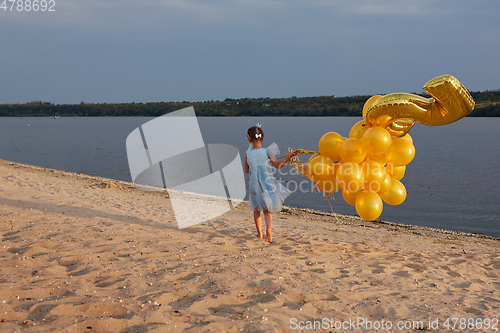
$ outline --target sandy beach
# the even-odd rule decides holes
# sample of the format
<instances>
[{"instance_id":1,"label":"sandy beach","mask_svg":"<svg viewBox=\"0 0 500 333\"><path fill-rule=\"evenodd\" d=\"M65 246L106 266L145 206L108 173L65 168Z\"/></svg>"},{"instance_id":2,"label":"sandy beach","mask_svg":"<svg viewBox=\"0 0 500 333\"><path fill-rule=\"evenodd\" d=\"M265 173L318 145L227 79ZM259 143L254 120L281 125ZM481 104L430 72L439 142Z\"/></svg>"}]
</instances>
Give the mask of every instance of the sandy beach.
<instances>
[{"instance_id":1,"label":"sandy beach","mask_svg":"<svg viewBox=\"0 0 500 333\"><path fill-rule=\"evenodd\" d=\"M252 215L247 202L214 220L179 230L166 193L138 191L129 183L37 167L0 160L0 214L2 243L0 249L0 332L302 332L315 331L351 332L409 332L426 330L440 332L488 332L500 328L497 318L500 306L500 241L493 238L386 223L367 222L355 217L287 208L274 216L272 245L256 237Z\"/></svg>"}]
</instances>

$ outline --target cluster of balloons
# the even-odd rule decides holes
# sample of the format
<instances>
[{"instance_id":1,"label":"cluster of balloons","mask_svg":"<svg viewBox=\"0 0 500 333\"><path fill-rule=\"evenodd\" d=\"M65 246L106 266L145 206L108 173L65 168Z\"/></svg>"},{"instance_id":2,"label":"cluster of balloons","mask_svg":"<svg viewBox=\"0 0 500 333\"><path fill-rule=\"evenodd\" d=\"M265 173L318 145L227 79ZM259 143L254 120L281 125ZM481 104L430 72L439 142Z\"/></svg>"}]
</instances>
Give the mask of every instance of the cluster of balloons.
<instances>
[{"instance_id":1,"label":"cluster of balloons","mask_svg":"<svg viewBox=\"0 0 500 333\"><path fill-rule=\"evenodd\" d=\"M384 202L390 205L400 205L406 198L406 189L401 180L405 173L406 165L412 161L415 155L413 141L408 132L414 125L413 121L430 126L439 126L454 122L466 116L474 109L475 103L467 89L452 75L442 75L430 80L424 85L424 89L431 97L427 98L417 95L405 93L394 93L383 96L375 95L368 99L363 108L363 119L351 128L348 139L335 132L330 132L323 135L319 142L319 151L308 160L306 170L308 176L324 193L334 193L340 190L345 201L355 207L359 216L366 220L375 220L381 215Z\"/></svg>"},{"instance_id":2,"label":"cluster of balloons","mask_svg":"<svg viewBox=\"0 0 500 333\"><path fill-rule=\"evenodd\" d=\"M381 215L383 208L383 202L392 205L398 205L405 201L407 193L405 187L401 181L405 173L406 167L413 159L415 155L415 148L411 137L408 133L402 137L392 137L385 128L371 125L362 120L352 126L348 139L335 132L328 132L321 137L318 144L319 152L310 157L307 163L307 175L324 193L334 193L340 190L345 201L355 207L360 217L366 220L375 220Z\"/></svg>"}]
</instances>

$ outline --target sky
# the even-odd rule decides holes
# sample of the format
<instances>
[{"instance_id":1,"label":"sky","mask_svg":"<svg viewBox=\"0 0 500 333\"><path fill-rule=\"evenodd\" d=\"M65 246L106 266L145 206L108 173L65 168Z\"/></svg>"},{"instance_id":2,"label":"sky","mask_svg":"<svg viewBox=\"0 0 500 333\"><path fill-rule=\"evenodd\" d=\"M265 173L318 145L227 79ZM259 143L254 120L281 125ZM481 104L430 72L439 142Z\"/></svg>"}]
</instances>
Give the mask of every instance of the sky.
<instances>
[{"instance_id":1,"label":"sky","mask_svg":"<svg viewBox=\"0 0 500 333\"><path fill-rule=\"evenodd\" d=\"M458 78L469 91L500 90L500 0L193 0L50 0L53 11L18 11L12 0L0 0L0 104L42 101L58 104L93 103L113 103L223 100L227 98L236 98L375 95L396 92L421 93L423 85L430 79L443 74L450 74Z\"/></svg>"}]
</instances>

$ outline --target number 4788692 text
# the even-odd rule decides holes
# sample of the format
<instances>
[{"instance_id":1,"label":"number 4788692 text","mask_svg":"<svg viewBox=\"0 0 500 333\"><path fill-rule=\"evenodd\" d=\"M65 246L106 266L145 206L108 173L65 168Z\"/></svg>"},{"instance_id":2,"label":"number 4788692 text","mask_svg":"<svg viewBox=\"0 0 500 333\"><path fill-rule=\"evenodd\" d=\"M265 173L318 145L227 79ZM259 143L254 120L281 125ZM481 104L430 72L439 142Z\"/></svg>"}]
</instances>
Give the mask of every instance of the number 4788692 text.
<instances>
[{"instance_id":1,"label":"number 4788692 text","mask_svg":"<svg viewBox=\"0 0 500 333\"><path fill-rule=\"evenodd\" d=\"M9 12L17 11L18 12L32 12L30 11L36 12L40 11L44 12L46 11L50 12L54 12L56 3L55 0L0 0L1 4L0 7L0 11Z\"/></svg>"}]
</instances>

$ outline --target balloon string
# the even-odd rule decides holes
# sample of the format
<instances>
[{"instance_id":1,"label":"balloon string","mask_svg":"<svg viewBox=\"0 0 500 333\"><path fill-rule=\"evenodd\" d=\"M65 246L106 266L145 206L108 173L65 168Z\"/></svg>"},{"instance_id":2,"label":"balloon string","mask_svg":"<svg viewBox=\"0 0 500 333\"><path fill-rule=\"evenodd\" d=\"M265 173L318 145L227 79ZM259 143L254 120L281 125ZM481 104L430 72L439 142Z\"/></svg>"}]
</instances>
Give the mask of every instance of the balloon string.
<instances>
[{"instance_id":1,"label":"balloon string","mask_svg":"<svg viewBox=\"0 0 500 333\"><path fill-rule=\"evenodd\" d=\"M307 172L306 167L303 162L299 159L298 155L290 158L290 163L291 167L297 171L301 175L312 181L315 185L315 192L320 193L321 191L311 178ZM288 148L288 152L296 151L298 154L311 155L319 153L318 151L315 151L303 149L294 149ZM339 220L336 213L335 213L331 204L330 199L336 200L335 199L332 193L330 198L330 193L324 193L325 196L329 204L331 211L334 215L338 223L340 224ZM287 156L282 156L284 157L279 157L279 159L286 157Z\"/></svg>"},{"instance_id":2,"label":"balloon string","mask_svg":"<svg viewBox=\"0 0 500 333\"><path fill-rule=\"evenodd\" d=\"M292 168L296 170L299 174L313 181L310 177L307 172L306 167L303 162L299 159L297 154L297 156L292 157L290 160L290 164ZM288 148L289 153L290 152L295 151L299 154L305 154L310 155L320 153L317 151L315 151L303 149L294 149Z\"/></svg>"},{"instance_id":3,"label":"balloon string","mask_svg":"<svg viewBox=\"0 0 500 333\"><path fill-rule=\"evenodd\" d=\"M335 217L337 221L337 223L341 224L340 223L340 222L338 218L336 213L334 211L331 204L330 199L331 199L335 200L333 196L333 195L332 193L332 198L330 198L330 194L327 194L326 197L331 209L331 210Z\"/></svg>"}]
</instances>

